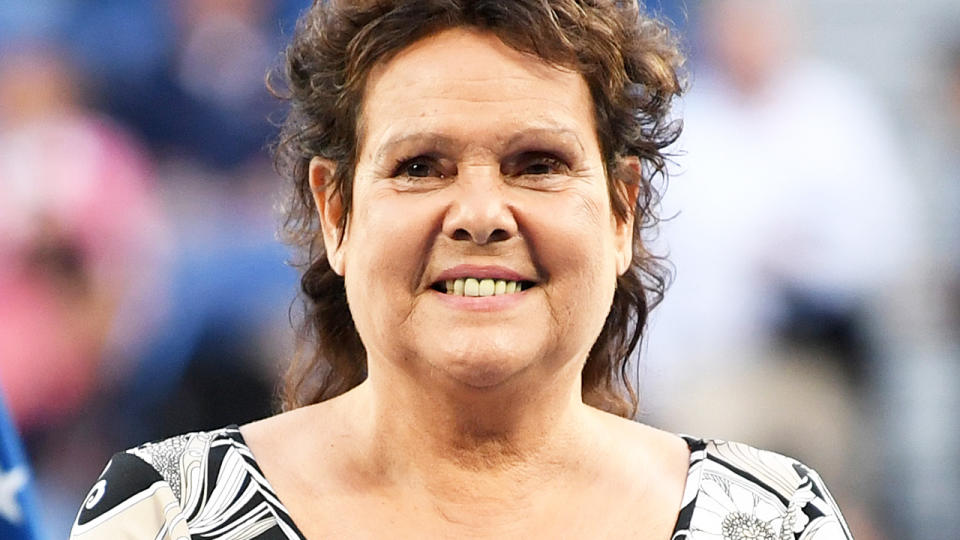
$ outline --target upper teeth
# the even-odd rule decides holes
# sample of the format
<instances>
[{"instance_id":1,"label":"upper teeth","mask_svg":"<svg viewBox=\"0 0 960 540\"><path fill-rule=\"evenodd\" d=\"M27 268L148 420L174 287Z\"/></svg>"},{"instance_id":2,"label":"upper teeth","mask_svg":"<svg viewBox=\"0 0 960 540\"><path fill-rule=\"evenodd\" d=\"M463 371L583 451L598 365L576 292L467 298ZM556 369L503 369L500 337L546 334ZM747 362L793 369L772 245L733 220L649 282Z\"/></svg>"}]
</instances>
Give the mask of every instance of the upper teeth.
<instances>
[{"instance_id":1,"label":"upper teeth","mask_svg":"<svg viewBox=\"0 0 960 540\"><path fill-rule=\"evenodd\" d=\"M453 280L445 280L446 293L463 296L490 296L516 293L521 291L521 283L516 281L470 278L460 278Z\"/></svg>"}]
</instances>

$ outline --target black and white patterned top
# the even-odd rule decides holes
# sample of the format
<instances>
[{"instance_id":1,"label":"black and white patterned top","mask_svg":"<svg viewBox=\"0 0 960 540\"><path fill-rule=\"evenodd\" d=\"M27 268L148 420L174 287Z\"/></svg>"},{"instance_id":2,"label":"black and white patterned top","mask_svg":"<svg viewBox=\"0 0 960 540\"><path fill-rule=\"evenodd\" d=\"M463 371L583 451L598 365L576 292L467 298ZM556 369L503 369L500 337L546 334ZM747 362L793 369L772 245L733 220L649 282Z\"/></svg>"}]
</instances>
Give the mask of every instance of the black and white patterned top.
<instances>
[{"instance_id":1,"label":"black and white patterned top","mask_svg":"<svg viewBox=\"0 0 960 540\"><path fill-rule=\"evenodd\" d=\"M187 434L115 454L84 502L71 532L71 540L190 540L305 539L265 477L236 425L219 430ZM671 540L848 540L852 537L833 499L816 472L790 458L737 443L684 437L692 453L681 508Z\"/></svg>"}]
</instances>

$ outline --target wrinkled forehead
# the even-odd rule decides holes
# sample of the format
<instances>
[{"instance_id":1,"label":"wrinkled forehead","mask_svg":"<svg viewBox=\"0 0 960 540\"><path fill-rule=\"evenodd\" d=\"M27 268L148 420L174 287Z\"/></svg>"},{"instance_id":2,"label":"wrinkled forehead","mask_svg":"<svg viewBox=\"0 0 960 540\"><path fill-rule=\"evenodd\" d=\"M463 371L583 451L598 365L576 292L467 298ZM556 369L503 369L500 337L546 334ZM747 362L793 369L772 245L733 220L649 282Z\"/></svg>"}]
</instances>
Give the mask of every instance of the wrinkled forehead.
<instances>
[{"instance_id":1,"label":"wrinkled forehead","mask_svg":"<svg viewBox=\"0 0 960 540\"><path fill-rule=\"evenodd\" d=\"M371 71L365 90L359 134L362 155L376 152L378 144L385 138L396 138L398 133L409 136L421 131L444 134L451 138L493 142L508 140L519 131L548 130L580 133L581 145L596 145L594 110L587 82L580 73L553 65L532 55L512 49L492 34L466 28L446 30L417 41Z\"/></svg>"}]
</instances>

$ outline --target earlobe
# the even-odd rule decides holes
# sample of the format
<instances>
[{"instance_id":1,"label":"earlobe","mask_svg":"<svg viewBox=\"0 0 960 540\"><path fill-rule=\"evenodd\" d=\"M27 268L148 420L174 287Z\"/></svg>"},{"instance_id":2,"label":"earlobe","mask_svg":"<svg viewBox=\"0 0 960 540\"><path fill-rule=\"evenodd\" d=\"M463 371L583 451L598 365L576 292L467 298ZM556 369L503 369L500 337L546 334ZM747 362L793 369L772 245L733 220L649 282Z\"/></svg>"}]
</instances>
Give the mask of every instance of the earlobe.
<instances>
[{"instance_id":1,"label":"earlobe","mask_svg":"<svg viewBox=\"0 0 960 540\"><path fill-rule=\"evenodd\" d=\"M326 255L331 268L339 275L344 275L345 262L343 253L345 240L341 241L340 221L343 214L343 205L339 190L335 190L332 183L336 170L336 162L315 155L310 161L308 174L310 187L319 216Z\"/></svg>"},{"instance_id":2,"label":"earlobe","mask_svg":"<svg viewBox=\"0 0 960 540\"><path fill-rule=\"evenodd\" d=\"M618 244L617 271L617 275L623 275L628 271L632 262L633 249L632 240L632 227L628 229L623 239L618 239Z\"/></svg>"},{"instance_id":3,"label":"earlobe","mask_svg":"<svg viewBox=\"0 0 960 540\"><path fill-rule=\"evenodd\" d=\"M642 175L641 165L638 156L628 156L620 159L615 181L616 187L620 193L621 199L625 202L627 209L627 217L622 220L615 218L616 226L617 274L622 275L627 272L632 262L633 256L633 241L634 223Z\"/></svg>"}]
</instances>

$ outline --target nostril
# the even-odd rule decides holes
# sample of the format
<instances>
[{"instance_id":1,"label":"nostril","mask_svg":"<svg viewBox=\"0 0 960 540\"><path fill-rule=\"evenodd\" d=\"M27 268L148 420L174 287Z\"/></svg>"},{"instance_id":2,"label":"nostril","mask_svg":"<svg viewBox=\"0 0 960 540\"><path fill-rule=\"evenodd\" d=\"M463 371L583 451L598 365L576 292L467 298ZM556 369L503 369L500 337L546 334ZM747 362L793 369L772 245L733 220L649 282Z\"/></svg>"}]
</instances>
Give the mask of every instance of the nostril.
<instances>
[{"instance_id":1,"label":"nostril","mask_svg":"<svg viewBox=\"0 0 960 540\"><path fill-rule=\"evenodd\" d=\"M510 236L508 232L503 229L496 229L491 233L487 239L487 242L498 242L507 240Z\"/></svg>"},{"instance_id":2,"label":"nostril","mask_svg":"<svg viewBox=\"0 0 960 540\"><path fill-rule=\"evenodd\" d=\"M453 234L453 239L456 240L470 241L475 243L481 245L493 242L499 242L507 240L510 238L510 233L503 229L499 228L484 236L480 234L474 234L463 228L457 228Z\"/></svg>"}]
</instances>

